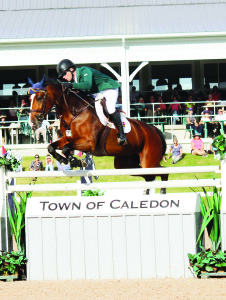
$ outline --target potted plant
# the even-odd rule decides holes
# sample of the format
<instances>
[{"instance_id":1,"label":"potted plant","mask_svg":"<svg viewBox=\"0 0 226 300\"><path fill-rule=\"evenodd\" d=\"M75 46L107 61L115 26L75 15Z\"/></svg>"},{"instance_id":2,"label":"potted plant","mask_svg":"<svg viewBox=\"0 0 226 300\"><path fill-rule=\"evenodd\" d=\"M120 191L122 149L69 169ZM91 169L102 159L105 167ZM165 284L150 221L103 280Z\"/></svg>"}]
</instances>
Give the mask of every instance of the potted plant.
<instances>
[{"instance_id":1,"label":"potted plant","mask_svg":"<svg viewBox=\"0 0 226 300\"><path fill-rule=\"evenodd\" d=\"M27 262L27 260L23 253L19 252L15 252L13 251L9 253L10 252L3 252L3 250L0 256L0 279L5 279L8 275L10 278L12 274L13 275L15 279L16 278L22 279L23 273L24 272L20 271L24 269Z\"/></svg>"},{"instance_id":2,"label":"potted plant","mask_svg":"<svg viewBox=\"0 0 226 300\"><path fill-rule=\"evenodd\" d=\"M212 192L210 197L203 186L205 197L201 199L201 211L203 219L199 235L197 241L200 245L201 251L196 254L188 254L190 264L190 268L198 277L202 277L202 273L207 273L226 272L226 253L221 252L221 224L220 217L221 203L222 197L221 188L213 187ZM216 158L222 161L226 158L226 139L224 135L220 135L215 138L212 145L216 150L215 158ZM201 242L203 238L205 230L207 231L211 244L211 248L206 250L201 246Z\"/></svg>"}]
</instances>

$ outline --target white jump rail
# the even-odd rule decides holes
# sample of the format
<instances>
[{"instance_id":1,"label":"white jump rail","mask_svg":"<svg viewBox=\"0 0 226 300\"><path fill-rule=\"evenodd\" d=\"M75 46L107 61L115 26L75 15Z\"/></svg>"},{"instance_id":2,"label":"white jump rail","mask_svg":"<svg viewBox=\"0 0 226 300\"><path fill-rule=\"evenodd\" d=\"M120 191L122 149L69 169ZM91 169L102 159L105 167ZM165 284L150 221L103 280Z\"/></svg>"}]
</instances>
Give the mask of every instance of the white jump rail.
<instances>
[{"instance_id":1,"label":"white jump rail","mask_svg":"<svg viewBox=\"0 0 226 300\"><path fill-rule=\"evenodd\" d=\"M109 189L136 189L161 188L184 187L200 187L213 186L222 187L222 179L194 179L188 180L180 180L158 181L149 182L141 181L100 183L96 182L90 184L72 183L43 184L27 185L6 185L6 193L26 191L71 191L88 189L93 190L98 189L102 190ZM39 178L48 177L61 177L100 176L112 176L133 175L156 174L160 175L163 174L199 173L212 172L216 173L220 172L219 166L194 166L192 167L180 167L158 168L130 169L121 169L99 170L89 170L59 171L41 171L37 172L33 171L17 172L6 172L6 179L15 178L28 178L35 177Z\"/></svg>"}]
</instances>

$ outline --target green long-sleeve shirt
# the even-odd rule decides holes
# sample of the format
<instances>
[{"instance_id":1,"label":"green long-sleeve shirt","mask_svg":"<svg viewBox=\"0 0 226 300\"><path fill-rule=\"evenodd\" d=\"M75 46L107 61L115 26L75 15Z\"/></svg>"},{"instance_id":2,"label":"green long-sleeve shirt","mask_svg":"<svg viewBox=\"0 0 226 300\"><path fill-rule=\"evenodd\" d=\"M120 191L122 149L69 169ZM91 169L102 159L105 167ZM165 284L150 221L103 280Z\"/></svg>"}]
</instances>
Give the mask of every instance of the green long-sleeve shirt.
<instances>
[{"instance_id":1,"label":"green long-sleeve shirt","mask_svg":"<svg viewBox=\"0 0 226 300\"><path fill-rule=\"evenodd\" d=\"M79 83L73 82L73 87L76 89L87 90L91 93L97 93L104 90L111 89L115 89L119 87L120 86L118 83L108 76L94 69L87 67L76 68L77 82Z\"/></svg>"}]
</instances>

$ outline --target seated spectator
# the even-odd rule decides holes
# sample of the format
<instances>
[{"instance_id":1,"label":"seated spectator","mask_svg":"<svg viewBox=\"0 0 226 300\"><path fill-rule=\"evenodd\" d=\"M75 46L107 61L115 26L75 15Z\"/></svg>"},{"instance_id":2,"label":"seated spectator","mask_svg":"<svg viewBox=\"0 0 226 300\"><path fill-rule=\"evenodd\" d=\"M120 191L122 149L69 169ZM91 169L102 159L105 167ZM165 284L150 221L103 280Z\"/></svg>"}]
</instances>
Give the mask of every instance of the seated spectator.
<instances>
[{"instance_id":1,"label":"seated spectator","mask_svg":"<svg viewBox=\"0 0 226 300\"><path fill-rule=\"evenodd\" d=\"M58 160L56 163L58 170L59 171L66 171L71 170L70 163L69 163L65 165L64 163L60 163ZM65 157L67 157L62 153L60 154Z\"/></svg>"},{"instance_id":2,"label":"seated spectator","mask_svg":"<svg viewBox=\"0 0 226 300\"><path fill-rule=\"evenodd\" d=\"M36 134L37 144L40 144L40 135L42 132L43 138L44 143L46 143L46 136L47 132L46 129L52 129L52 127L50 123L46 120L43 120L41 124L40 128L37 129L35 133Z\"/></svg>"},{"instance_id":3,"label":"seated spectator","mask_svg":"<svg viewBox=\"0 0 226 300\"><path fill-rule=\"evenodd\" d=\"M137 103L137 97L139 100L139 94L136 90L136 87L134 86L132 86L132 88L130 96L130 103L132 104Z\"/></svg>"},{"instance_id":4,"label":"seated spectator","mask_svg":"<svg viewBox=\"0 0 226 300\"><path fill-rule=\"evenodd\" d=\"M46 164L45 171L54 171L54 163L53 159L50 154L47 154L46 159Z\"/></svg>"},{"instance_id":5,"label":"seated spectator","mask_svg":"<svg viewBox=\"0 0 226 300\"><path fill-rule=\"evenodd\" d=\"M171 113L173 116L173 124L175 125L179 118L178 117L182 108L179 102L178 101L176 96L173 97L173 102L175 103L170 104L168 108L168 109Z\"/></svg>"},{"instance_id":6,"label":"seated spectator","mask_svg":"<svg viewBox=\"0 0 226 300\"><path fill-rule=\"evenodd\" d=\"M31 162L30 167L29 165L29 170L34 171L42 171L43 169L43 165L42 161L39 160L39 156L37 153L35 156L35 160Z\"/></svg>"},{"instance_id":7,"label":"seated spectator","mask_svg":"<svg viewBox=\"0 0 226 300\"><path fill-rule=\"evenodd\" d=\"M221 100L221 93L219 91L217 86L214 86L212 92L211 91L212 99L215 101Z\"/></svg>"},{"instance_id":8,"label":"seated spectator","mask_svg":"<svg viewBox=\"0 0 226 300\"><path fill-rule=\"evenodd\" d=\"M210 112L209 110L205 110L203 113L203 115L199 123L200 124L204 125L205 123L206 122L207 122L207 126L208 134L209 136L213 136L214 123L212 121L212 117L210 116Z\"/></svg>"},{"instance_id":9,"label":"seated spectator","mask_svg":"<svg viewBox=\"0 0 226 300\"><path fill-rule=\"evenodd\" d=\"M210 146L210 150L208 150L208 154L214 154L214 156L215 156L217 148L214 148L212 145L212 144L214 140L215 136L213 136Z\"/></svg>"},{"instance_id":10,"label":"seated spectator","mask_svg":"<svg viewBox=\"0 0 226 300\"><path fill-rule=\"evenodd\" d=\"M123 96L119 95L116 103L118 105L116 107L121 110L122 110L122 97Z\"/></svg>"},{"instance_id":11,"label":"seated spectator","mask_svg":"<svg viewBox=\"0 0 226 300\"><path fill-rule=\"evenodd\" d=\"M205 104L205 110L203 111L208 110L209 110L211 115L213 115L214 111L214 105L213 101L212 96L213 95L209 94L208 98Z\"/></svg>"},{"instance_id":12,"label":"seated spectator","mask_svg":"<svg viewBox=\"0 0 226 300\"><path fill-rule=\"evenodd\" d=\"M162 97L163 96L159 95L157 100L158 104L159 107L157 108L155 112L157 112L162 116L166 116L167 114L167 108L165 103L163 102Z\"/></svg>"},{"instance_id":13,"label":"seated spectator","mask_svg":"<svg viewBox=\"0 0 226 300\"><path fill-rule=\"evenodd\" d=\"M137 110L139 113L140 117L145 117L146 110L145 107L146 106L144 102L144 98L142 96L139 100L139 105L137 105L135 106Z\"/></svg>"},{"instance_id":14,"label":"seated spectator","mask_svg":"<svg viewBox=\"0 0 226 300\"><path fill-rule=\"evenodd\" d=\"M193 98L191 94L188 98L188 102L185 103L185 113L188 113L190 107L191 108L192 108L194 112L195 104L193 101Z\"/></svg>"},{"instance_id":15,"label":"seated spectator","mask_svg":"<svg viewBox=\"0 0 226 300\"><path fill-rule=\"evenodd\" d=\"M215 120L214 125L214 127L213 132L214 132L216 136L220 134L220 130L224 128L221 128L221 126L224 125L219 122L215 122L218 121L226 121L226 117L225 113L224 115L223 112L222 108L220 108L218 109L218 113L215 117L214 122Z\"/></svg>"},{"instance_id":16,"label":"seated spectator","mask_svg":"<svg viewBox=\"0 0 226 300\"><path fill-rule=\"evenodd\" d=\"M152 117L154 116L154 112L157 107L154 103L155 103L155 97L153 96L150 97L150 102L146 104L146 114L148 117ZM152 118L147 120L150 122L154 121L153 120Z\"/></svg>"},{"instance_id":17,"label":"seated spectator","mask_svg":"<svg viewBox=\"0 0 226 300\"><path fill-rule=\"evenodd\" d=\"M29 109L25 107L28 107L29 106L28 103L27 104L24 97L21 101L21 109L19 110L18 117L19 121L22 121L21 124L22 133L26 135L28 135L29 127L28 121L29 113Z\"/></svg>"},{"instance_id":18,"label":"seated spectator","mask_svg":"<svg viewBox=\"0 0 226 300\"><path fill-rule=\"evenodd\" d=\"M176 164L177 162L183 158L183 154L182 147L179 143L178 145L178 141L176 137L174 137L173 142L173 146L172 144L169 150L168 157L169 160L170 156L171 150L172 152L172 164Z\"/></svg>"},{"instance_id":19,"label":"seated spectator","mask_svg":"<svg viewBox=\"0 0 226 300\"><path fill-rule=\"evenodd\" d=\"M198 133L195 133L193 136L193 138L191 142L191 153L194 155L202 155L204 157L208 157L208 156L204 150L204 145L203 140L199 137L202 136Z\"/></svg>"},{"instance_id":20,"label":"seated spectator","mask_svg":"<svg viewBox=\"0 0 226 300\"><path fill-rule=\"evenodd\" d=\"M10 135L9 130L11 129L5 128L7 129L3 129L2 132L2 144L5 144L6 143L6 139L7 137L7 143L10 142ZM6 123L6 117L7 119L6 115L1 115L0 118L0 127L8 127L9 125L9 123ZM5 135L6 133L6 136Z\"/></svg>"},{"instance_id":21,"label":"seated spectator","mask_svg":"<svg viewBox=\"0 0 226 300\"><path fill-rule=\"evenodd\" d=\"M19 120L17 118L17 111L13 108L15 107L14 105L14 101L12 100L10 100L10 103L8 113L8 117L9 121L15 121Z\"/></svg>"},{"instance_id":22,"label":"seated spectator","mask_svg":"<svg viewBox=\"0 0 226 300\"><path fill-rule=\"evenodd\" d=\"M204 126L198 123L193 115L193 108L189 108L187 117L186 118L186 124L187 122L186 127L187 129L192 128L194 131L199 133L202 134L203 127Z\"/></svg>"}]
</instances>

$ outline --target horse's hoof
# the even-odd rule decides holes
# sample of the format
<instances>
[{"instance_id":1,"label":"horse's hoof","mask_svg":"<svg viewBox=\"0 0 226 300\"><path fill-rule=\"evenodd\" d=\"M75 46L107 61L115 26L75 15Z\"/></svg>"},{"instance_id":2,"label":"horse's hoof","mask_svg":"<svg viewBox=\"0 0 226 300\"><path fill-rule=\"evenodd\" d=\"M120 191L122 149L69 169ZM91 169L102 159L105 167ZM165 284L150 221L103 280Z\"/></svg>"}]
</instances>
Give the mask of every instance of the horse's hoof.
<instances>
[{"instance_id":1,"label":"horse's hoof","mask_svg":"<svg viewBox=\"0 0 226 300\"><path fill-rule=\"evenodd\" d=\"M87 163L85 161L81 159L82 160L78 160L78 167L87 167Z\"/></svg>"},{"instance_id":2,"label":"horse's hoof","mask_svg":"<svg viewBox=\"0 0 226 300\"><path fill-rule=\"evenodd\" d=\"M70 159L70 164L72 169L74 166L74 168L78 167L78 162L77 158L73 157L74 158Z\"/></svg>"},{"instance_id":3,"label":"horse's hoof","mask_svg":"<svg viewBox=\"0 0 226 300\"><path fill-rule=\"evenodd\" d=\"M64 164L67 165L68 164L68 160L67 159L62 157L62 158L59 159L59 162Z\"/></svg>"},{"instance_id":4,"label":"horse's hoof","mask_svg":"<svg viewBox=\"0 0 226 300\"><path fill-rule=\"evenodd\" d=\"M160 194L166 194L166 188L161 188L160 190Z\"/></svg>"}]
</instances>

